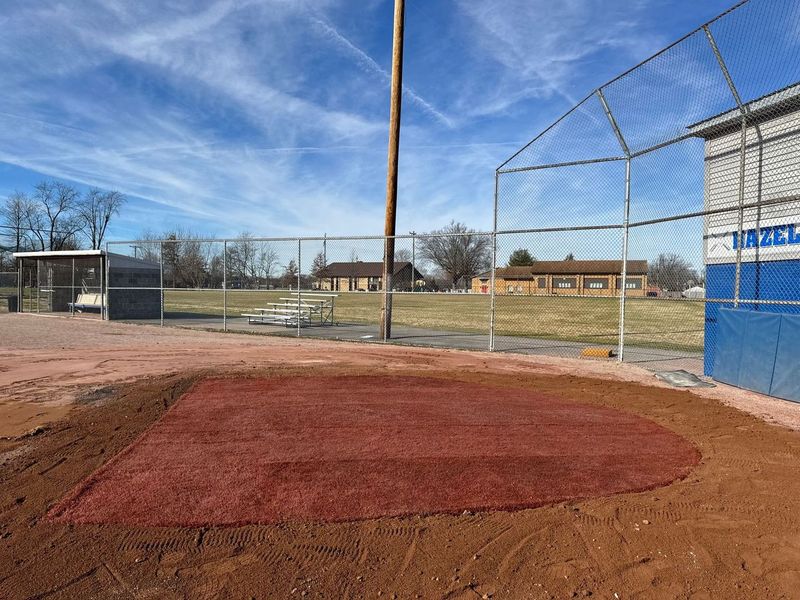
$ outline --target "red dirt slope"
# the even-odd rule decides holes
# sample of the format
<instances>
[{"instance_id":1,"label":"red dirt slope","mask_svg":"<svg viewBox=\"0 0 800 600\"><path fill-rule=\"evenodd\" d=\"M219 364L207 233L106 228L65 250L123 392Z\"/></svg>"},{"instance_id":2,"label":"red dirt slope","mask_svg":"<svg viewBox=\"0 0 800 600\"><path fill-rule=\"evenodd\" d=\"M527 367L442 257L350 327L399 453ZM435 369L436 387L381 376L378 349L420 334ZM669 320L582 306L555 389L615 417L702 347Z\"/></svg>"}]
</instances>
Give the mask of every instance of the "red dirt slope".
<instances>
[{"instance_id":1,"label":"red dirt slope","mask_svg":"<svg viewBox=\"0 0 800 600\"><path fill-rule=\"evenodd\" d=\"M531 507L563 500L654 488L684 476L700 457L690 443L648 420L613 409L556 400L528 391L431 378L372 376L307 376L264 379L212 379L199 382L138 440L86 480L49 513L52 519L64 522L164 526L226 525L301 520L335 521L394 515Z\"/></svg>"}]
</instances>

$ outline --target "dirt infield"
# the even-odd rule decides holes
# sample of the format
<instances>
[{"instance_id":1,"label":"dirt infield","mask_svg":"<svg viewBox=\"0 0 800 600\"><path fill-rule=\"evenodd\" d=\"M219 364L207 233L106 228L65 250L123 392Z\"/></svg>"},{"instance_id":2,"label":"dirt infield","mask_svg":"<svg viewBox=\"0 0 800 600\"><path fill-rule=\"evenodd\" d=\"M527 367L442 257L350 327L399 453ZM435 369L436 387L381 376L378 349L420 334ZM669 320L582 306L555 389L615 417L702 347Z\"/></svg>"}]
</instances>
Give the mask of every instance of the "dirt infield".
<instances>
[{"instance_id":1,"label":"dirt infield","mask_svg":"<svg viewBox=\"0 0 800 600\"><path fill-rule=\"evenodd\" d=\"M259 379L218 379L201 381L140 439L87 480L50 514L59 522L122 524L132 526L205 526L302 521L336 521L393 516L527 508L560 501L651 489L684 477L700 458L697 450L678 436L642 418L616 410L556 400L536 393L433 378L370 376L304 377Z\"/></svg>"},{"instance_id":2,"label":"dirt infield","mask_svg":"<svg viewBox=\"0 0 800 600\"><path fill-rule=\"evenodd\" d=\"M153 328L0 315L0 399L8 408L24 402L72 407L36 435L0 442L0 598L368 598L567 598L571 597L628 598L796 598L800 584L800 434L723 404L720 400L796 425L797 406L720 387L699 393L666 388L644 372L615 365L484 354L161 331ZM500 510L334 522L298 521L230 527L149 527L49 522L45 516L77 486L157 424L179 397L198 381L219 375L253 377L421 376L529 393L590 408L612 409L647 419L687 439L703 457L685 478L654 490L556 503L518 511Z\"/></svg>"}]
</instances>

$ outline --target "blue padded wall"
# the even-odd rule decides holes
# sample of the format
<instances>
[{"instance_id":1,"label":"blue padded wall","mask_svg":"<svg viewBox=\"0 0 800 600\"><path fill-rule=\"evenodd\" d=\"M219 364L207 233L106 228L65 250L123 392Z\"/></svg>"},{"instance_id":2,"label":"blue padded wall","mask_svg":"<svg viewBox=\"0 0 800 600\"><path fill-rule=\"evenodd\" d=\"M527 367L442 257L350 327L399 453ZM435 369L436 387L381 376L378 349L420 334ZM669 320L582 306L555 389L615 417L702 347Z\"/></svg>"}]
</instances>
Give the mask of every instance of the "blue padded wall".
<instances>
[{"instance_id":1,"label":"blue padded wall","mask_svg":"<svg viewBox=\"0 0 800 600\"><path fill-rule=\"evenodd\" d=\"M800 379L797 375L800 364L800 356L796 350L796 341L800 332L800 316L752 310L722 308L717 310L715 329L716 349L713 367L714 378L719 381L777 397L800 402Z\"/></svg>"},{"instance_id":2,"label":"blue padded wall","mask_svg":"<svg viewBox=\"0 0 800 600\"><path fill-rule=\"evenodd\" d=\"M742 264L740 298L747 301L739 304L742 309L758 312L800 314L800 305L784 305L760 304L752 300L800 300L800 260L791 261L770 261ZM735 264L721 264L719 265L707 265L706 280L706 299L730 299L734 297L735 275ZM714 370L720 309L733 307L733 303L719 303L707 302L705 312L704 373L710 376L715 376Z\"/></svg>"},{"instance_id":3,"label":"blue padded wall","mask_svg":"<svg viewBox=\"0 0 800 600\"><path fill-rule=\"evenodd\" d=\"M800 317L783 317L781 324L781 329L776 351L776 357L770 394L782 398L800 401L800 361L798 357L798 340L800 340Z\"/></svg>"}]
</instances>

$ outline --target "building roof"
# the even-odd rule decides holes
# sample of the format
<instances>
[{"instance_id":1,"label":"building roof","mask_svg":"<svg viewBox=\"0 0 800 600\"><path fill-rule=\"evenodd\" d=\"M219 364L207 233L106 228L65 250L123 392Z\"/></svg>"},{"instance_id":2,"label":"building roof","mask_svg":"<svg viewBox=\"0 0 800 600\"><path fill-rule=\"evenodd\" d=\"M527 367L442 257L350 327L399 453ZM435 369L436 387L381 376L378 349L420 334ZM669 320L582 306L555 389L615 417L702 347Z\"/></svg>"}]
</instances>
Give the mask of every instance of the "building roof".
<instances>
[{"instance_id":1,"label":"building roof","mask_svg":"<svg viewBox=\"0 0 800 600\"><path fill-rule=\"evenodd\" d=\"M101 256L105 255L104 250L98 249L94 250L73 250L51 251L33 251L17 252L13 254L14 258L74 258L92 256Z\"/></svg>"},{"instance_id":2,"label":"building roof","mask_svg":"<svg viewBox=\"0 0 800 600\"><path fill-rule=\"evenodd\" d=\"M119 268L160 269L159 263L145 260L125 255L110 252L106 253L104 249L96 249L92 250L73 250L51 251L29 251L12 253L15 259L20 258L41 260L52 259L76 259L108 256L111 266Z\"/></svg>"},{"instance_id":3,"label":"building roof","mask_svg":"<svg viewBox=\"0 0 800 600\"><path fill-rule=\"evenodd\" d=\"M744 104L747 115L748 125L764 122L782 115L800 110L800 82L789 86L756 99ZM689 131L698 137L711 138L726 134L741 128L742 113L740 109L737 107L688 126Z\"/></svg>"},{"instance_id":4,"label":"building roof","mask_svg":"<svg viewBox=\"0 0 800 600\"><path fill-rule=\"evenodd\" d=\"M511 279L531 279L536 276L543 275L601 275L620 274L622 270L622 260L563 260L561 261L535 261L533 265L527 266L498 267L495 272L496 278ZM635 275L647 274L648 264L646 260L628 260L628 274Z\"/></svg>"},{"instance_id":5,"label":"building roof","mask_svg":"<svg viewBox=\"0 0 800 600\"><path fill-rule=\"evenodd\" d=\"M357 261L355 262L335 262L328 264L321 274L322 277L381 277L383 274L383 262L369 262ZM394 262L394 270L393 275L408 267L412 266L409 261Z\"/></svg>"}]
</instances>

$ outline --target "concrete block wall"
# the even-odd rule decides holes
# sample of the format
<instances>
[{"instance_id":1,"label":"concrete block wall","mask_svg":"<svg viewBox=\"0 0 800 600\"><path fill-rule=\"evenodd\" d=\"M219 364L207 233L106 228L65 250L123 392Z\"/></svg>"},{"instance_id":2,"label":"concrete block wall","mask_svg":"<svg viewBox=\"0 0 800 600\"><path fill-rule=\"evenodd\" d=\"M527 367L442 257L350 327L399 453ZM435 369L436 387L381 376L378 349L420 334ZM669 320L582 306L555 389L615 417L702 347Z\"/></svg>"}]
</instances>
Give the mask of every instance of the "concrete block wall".
<instances>
[{"instance_id":1,"label":"concrete block wall","mask_svg":"<svg viewBox=\"0 0 800 600\"><path fill-rule=\"evenodd\" d=\"M108 303L108 318L112 320L129 319L154 319L160 317L161 307L160 272L152 269L113 268L113 262L109 278Z\"/></svg>"}]
</instances>

